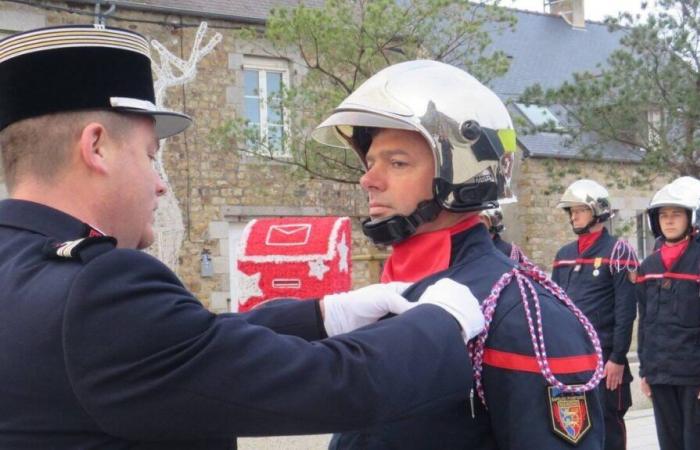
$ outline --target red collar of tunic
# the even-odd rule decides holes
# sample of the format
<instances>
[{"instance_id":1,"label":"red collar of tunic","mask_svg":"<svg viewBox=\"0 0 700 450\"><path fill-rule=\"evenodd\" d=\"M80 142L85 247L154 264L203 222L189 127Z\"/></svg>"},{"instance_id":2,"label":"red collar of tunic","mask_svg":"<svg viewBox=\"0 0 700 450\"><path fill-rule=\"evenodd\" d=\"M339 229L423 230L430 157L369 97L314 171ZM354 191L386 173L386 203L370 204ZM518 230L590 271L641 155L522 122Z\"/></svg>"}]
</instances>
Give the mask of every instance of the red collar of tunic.
<instances>
[{"instance_id":1,"label":"red collar of tunic","mask_svg":"<svg viewBox=\"0 0 700 450\"><path fill-rule=\"evenodd\" d=\"M664 266L666 270L671 269L676 262L678 260L688 247L690 241L687 237L685 240L678 244L673 246L670 246L666 243L663 244L660 249L660 255Z\"/></svg>"},{"instance_id":2,"label":"red collar of tunic","mask_svg":"<svg viewBox=\"0 0 700 450\"><path fill-rule=\"evenodd\" d=\"M578 241L578 251L579 255L583 254L587 249L591 247L602 234L603 228L597 232L593 232L584 234L579 236Z\"/></svg>"},{"instance_id":3,"label":"red collar of tunic","mask_svg":"<svg viewBox=\"0 0 700 450\"><path fill-rule=\"evenodd\" d=\"M385 263L381 278L382 282L398 281L413 282L420 280L428 276L448 268L450 262L452 246L452 235L465 231L481 223L477 214L473 215L451 227L416 235L398 244L394 245L392 253Z\"/></svg>"}]
</instances>

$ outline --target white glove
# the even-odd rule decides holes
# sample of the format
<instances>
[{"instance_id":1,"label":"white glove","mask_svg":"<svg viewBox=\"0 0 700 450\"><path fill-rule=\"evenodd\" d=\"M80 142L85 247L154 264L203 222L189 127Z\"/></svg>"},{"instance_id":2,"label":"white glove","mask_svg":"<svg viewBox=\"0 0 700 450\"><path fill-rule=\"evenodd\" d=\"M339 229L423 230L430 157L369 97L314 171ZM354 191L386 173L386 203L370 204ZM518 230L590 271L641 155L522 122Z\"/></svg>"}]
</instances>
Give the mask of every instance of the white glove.
<instances>
[{"instance_id":1,"label":"white glove","mask_svg":"<svg viewBox=\"0 0 700 450\"><path fill-rule=\"evenodd\" d=\"M454 317L462 328L462 335L466 344L472 338L478 335L484 328L485 321L481 308L478 301L467 286L454 281L448 278L443 278L427 288L419 299L418 304L432 304L440 307Z\"/></svg>"},{"instance_id":2,"label":"white glove","mask_svg":"<svg viewBox=\"0 0 700 450\"><path fill-rule=\"evenodd\" d=\"M345 333L375 322L389 313L400 314L417 305L406 300L401 295L412 283L392 282L384 284L374 284L356 290L343 293L327 295L322 299L324 310L324 326L329 336Z\"/></svg>"}]
</instances>

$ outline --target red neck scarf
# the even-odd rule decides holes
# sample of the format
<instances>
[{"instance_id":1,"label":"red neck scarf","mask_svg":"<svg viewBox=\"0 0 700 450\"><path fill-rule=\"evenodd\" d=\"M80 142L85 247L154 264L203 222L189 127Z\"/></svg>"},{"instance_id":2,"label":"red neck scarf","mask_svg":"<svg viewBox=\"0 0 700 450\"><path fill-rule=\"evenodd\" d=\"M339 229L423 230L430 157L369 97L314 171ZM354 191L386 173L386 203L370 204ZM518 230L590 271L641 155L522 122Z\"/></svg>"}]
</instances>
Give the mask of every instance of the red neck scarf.
<instances>
[{"instance_id":1,"label":"red neck scarf","mask_svg":"<svg viewBox=\"0 0 700 450\"><path fill-rule=\"evenodd\" d=\"M690 240L687 238L681 242L673 246L670 246L666 243L663 244L660 249L660 255L664 266L666 270L670 270L677 261L685 251L689 244Z\"/></svg>"},{"instance_id":2,"label":"red neck scarf","mask_svg":"<svg viewBox=\"0 0 700 450\"><path fill-rule=\"evenodd\" d=\"M595 243L598 238L602 235L603 229L601 229L600 231L587 233L579 236L578 241L578 249L579 255L583 253Z\"/></svg>"},{"instance_id":3,"label":"red neck scarf","mask_svg":"<svg viewBox=\"0 0 700 450\"><path fill-rule=\"evenodd\" d=\"M394 245L392 253L386 261L381 278L381 282L399 281L414 282L448 268L451 255L451 236L471 228L481 223L477 214L458 223L452 227L415 235L404 241Z\"/></svg>"}]
</instances>

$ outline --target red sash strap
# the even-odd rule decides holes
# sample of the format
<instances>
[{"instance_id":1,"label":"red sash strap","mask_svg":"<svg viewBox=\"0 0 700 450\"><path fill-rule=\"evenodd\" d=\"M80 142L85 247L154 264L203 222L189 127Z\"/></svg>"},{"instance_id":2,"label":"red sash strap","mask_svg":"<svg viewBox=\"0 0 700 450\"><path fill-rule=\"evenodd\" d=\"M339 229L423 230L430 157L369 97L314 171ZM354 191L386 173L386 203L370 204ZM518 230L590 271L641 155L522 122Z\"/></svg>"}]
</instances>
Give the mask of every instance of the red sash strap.
<instances>
[{"instance_id":1,"label":"red sash strap","mask_svg":"<svg viewBox=\"0 0 700 450\"><path fill-rule=\"evenodd\" d=\"M484 352L484 364L503 369L535 373L541 373L535 356L531 356L496 350L487 347ZM554 374L569 374L590 371L594 371L597 366L597 354L592 354L564 357L548 357L547 360L550 368Z\"/></svg>"},{"instance_id":2,"label":"red sash strap","mask_svg":"<svg viewBox=\"0 0 700 450\"><path fill-rule=\"evenodd\" d=\"M669 272L654 274L638 275L636 279L636 283L642 283L649 280L661 279L665 278L682 280L693 281L700 283L700 275L694 274L677 273Z\"/></svg>"},{"instance_id":3,"label":"red sash strap","mask_svg":"<svg viewBox=\"0 0 700 450\"><path fill-rule=\"evenodd\" d=\"M593 264L599 258L576 258L578 259L564 260L554 260L553 267L567 266L579 264ZM634 260L624 259L618 259L600 258L600 263L605 263L607 264L614 263L618 264L622 266L631 266L638 267L638 262Z\"/></svg>"}]
</instances>

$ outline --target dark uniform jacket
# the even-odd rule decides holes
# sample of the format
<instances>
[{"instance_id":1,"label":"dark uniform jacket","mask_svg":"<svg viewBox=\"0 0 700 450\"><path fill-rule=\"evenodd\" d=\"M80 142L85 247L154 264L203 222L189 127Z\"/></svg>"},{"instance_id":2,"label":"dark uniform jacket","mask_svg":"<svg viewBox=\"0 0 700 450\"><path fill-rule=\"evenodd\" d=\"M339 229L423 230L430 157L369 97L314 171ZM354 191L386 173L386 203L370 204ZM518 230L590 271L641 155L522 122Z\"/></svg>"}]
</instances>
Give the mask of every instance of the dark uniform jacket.
<instances>
[{"instance_id":1,"label":"dark uniform jacket","mask_svg":"<svg viewBox=\"0 0 700 450\"><path fill-rule=\"evenodd\" d=\"M571 242L560 249L555 258L552 279L564 289L577 306L589 319L597 332L606 357L618 364L627 364L626 356L630 346L634 319L636 314L634 292L634 287L627 270L610 270L612 248L617 244L617 238L613 236L604 228L600 237L587 249L579 255L577 241ZM637 265L632 261L618 261L622 265ZM632 380L622 380L628 382Z\"/></svg>"},{"instance_id":2,"label":"dark uniform jacket","mask_svg":"<svg viewBox=\"0 0 700 450\"><path fill-rule=\"evenodd\" d=\"M7 200L0 202L0 430L0 449L235 449L235 436L326 432L357 428L425 413L441 406L454 405L465 398L472 381L471 366L456 321L437 306L420 306L399 317L336 338L307 342L325 337L315 302L289 302L247 314L212 314L200 305L166 266L142 251L115 248L106 238L91 239L69 257L56 256L56 243L85 237L90 227L63 213L29 201Z\"/></svg>"},{"instance_id":3,"label":"dark uniform jacket","mask_svg":"<svg viewBox=\"0 0 700 450\"><path fill-rule=\"evenodd\" d=\"M493 243L495 247L508 257L510 257L512 252L512 244L508 242L503 240L499 234L495 234L493 238Z\"/></svg>"},{"instance_id":4,"label":"dark uniform jacket","mask_svg":"<svg viewBox=\"0 0 700 450\"><path fill-rule=\"evenodd\" d=\"M640 375L646 377L648 384L693 385L700 385L700 243L692 238L686 250L669 270L665 269L659 251L652 253L642 263L637 282L636 291L639 309L638 350L640 362Z\"/></svg>"},{"instance_id":5,"label":"dark uniform jacket","mask_svg":"<svg viewBox=\"0 0 700 450\"><path fill-rule=\"evenodd\" d=\"M334 436L331 449L386 449L553 450L574 448L569 443L554 434L548 399L547 383L537 365L518 284L514 281L502 291L488 336L484 358L483 381L488 411L475 394L472 407L466 398L438 411L434 415L418 418L414 417L398 422ZM448 277L467 285L480 301L487 298L492 288L502 275L514 268L516 264L495 248L485 226L479 225L452 236L452 254L449 268L417 282L403 295L416 300L427 286L442 278ZM557 373L556 377L564 383L583 384L590 379L595 361L594 350L585 331L571 311L540 286L535 284L540 299L546 348L550 363L569 374ZM603 446L603 417L598 395L593 391L585 395L591 428L579 441L577 449L598 450ZM412 372L421 364L444 364L438 357L427 360L416 360L408 366L394 367L396 371ZM569 361L558 358L572 357Z\"/></svg>"}]
</instances>

